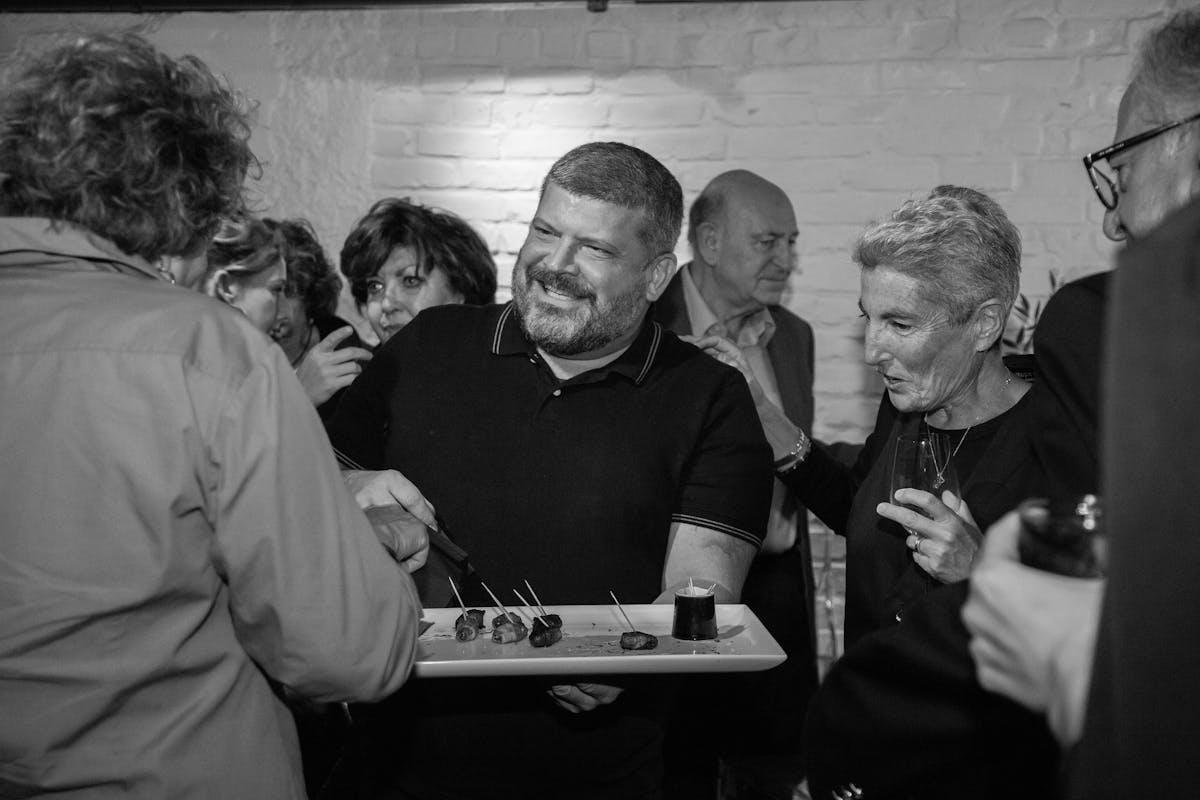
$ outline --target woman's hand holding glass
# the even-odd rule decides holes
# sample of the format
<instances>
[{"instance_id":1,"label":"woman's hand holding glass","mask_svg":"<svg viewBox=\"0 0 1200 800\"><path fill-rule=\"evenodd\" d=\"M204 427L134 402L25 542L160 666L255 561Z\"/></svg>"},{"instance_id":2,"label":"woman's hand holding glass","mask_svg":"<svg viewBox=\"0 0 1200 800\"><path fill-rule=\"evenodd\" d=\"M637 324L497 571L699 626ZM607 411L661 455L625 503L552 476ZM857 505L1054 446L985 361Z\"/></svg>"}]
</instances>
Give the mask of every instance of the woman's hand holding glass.
<instances>
[{"instance_id":1,"label":"woman's hand holding glass","mask_svg":"<svg viewBox=\"0 0 1200 800\"><path fill-rule=\"evenodd\" d=\"M982 544L982 535L965 501L950 491L943 492L940 499L928 491L906 488L895 491L896 503L882 502L877 507L877 514L900 524L910 532L905 543L913 552L914 562L939 582L950 583L966 579Z\"/></svg>"},{"instance_id":2,"label":"woman's hand holding glass","mask_svg":"<svg viewBox=\"0 0 1200 800\"><path fill-rule=\"evenodd\" d=\"M930 431L898 436L893 457L889 501L877 505L877 513L900 524L907 530L906 546L913 551L914 561L929 574L944 584L966 579L983 538L965 502L961 499L957 475L952 462L958 448L946 434Z\"/></svg>"}]
</instances>

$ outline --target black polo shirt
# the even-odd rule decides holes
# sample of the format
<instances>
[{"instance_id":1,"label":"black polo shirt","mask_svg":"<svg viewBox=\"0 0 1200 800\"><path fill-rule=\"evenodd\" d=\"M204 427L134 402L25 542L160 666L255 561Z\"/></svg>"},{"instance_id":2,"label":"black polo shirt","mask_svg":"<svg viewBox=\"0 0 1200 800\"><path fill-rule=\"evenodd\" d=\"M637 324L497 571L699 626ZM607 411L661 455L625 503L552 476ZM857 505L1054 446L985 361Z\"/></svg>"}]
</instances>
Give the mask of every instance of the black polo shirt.
<instances>
[{"instance_id":1,"label":"black polo shirt","mask_svg":"<svg viewBox=\"0 0 1200 800\"><path fill-rule=\"evenodd\" d=\"M416 484L437 509L450 535L468 551L481 576L506 604L528 578L545 604L606 604L610 588L626 603L649 603L659 592L671 522L694 523L759 546L764 534L771 493L771 455L742 375L681 341L656 323L647 321L630 347L615 362L565 381L558 380L523 333L512 303L485 307L445 306L426 310L381 348L344 396L328 431L336 449L367 469L397 469ZM488 603L475 592L468 604Z\"/></svg>"}]
</instances>

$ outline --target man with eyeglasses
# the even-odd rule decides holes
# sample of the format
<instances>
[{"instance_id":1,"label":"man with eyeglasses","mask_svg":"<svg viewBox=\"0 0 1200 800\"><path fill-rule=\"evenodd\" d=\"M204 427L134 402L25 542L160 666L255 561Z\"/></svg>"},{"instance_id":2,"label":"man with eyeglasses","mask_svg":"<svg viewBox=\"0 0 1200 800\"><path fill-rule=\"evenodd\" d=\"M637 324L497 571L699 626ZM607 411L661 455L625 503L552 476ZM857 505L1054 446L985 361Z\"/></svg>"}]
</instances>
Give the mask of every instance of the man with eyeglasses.
<instances>
[{"instance_id":1,"label":"man with eyeglasses","mask_svg":"<svg viewBox=\"0 0 1200 800\"><path fill-rule=\"evenodd\" d=\"M978 678L984 686L1044 713L1068 756L1068 798L1194 797L1200 778L1194 747L1200 739L1200 594L1200 508L1195 501L1200 433L1192 406L1200 385L1200 271L1196 260L1200 224L1200 8L1180 12L1147 36L1119 110L1116 143L1083 159L1093 186L1105 207L1104 232L1111 239L1128 243L1113 274L1076 281L1056 294L1039 326L1038 358L1045 374L1047 351L1059 359L1073 357L1073 383L1046 384L1064 397L1059 411L1091 412L1087 420L1075 419L1077 438L1089 433L1090 462L1070 475L1065 487L1100 487L1096 454L1101 451L1108 550L1107 579L1068 578L1026 568L1017 562L1018 519L1011 513L990 529L962 617L971 633ZM1102 449L1095 444L1098 418Z\"/></svg>"},{"instance_id":2,"label":"man with eyeglasses","mask_svg":"<svg viewBox=\"0 0 1200 800\"><path fill-rule=\"evenodd\" d=\"M1191 52L1190 14L1182 14L1145 41L1133 78L1119 105L1115 143L1082 158L1089 180L1105 210L1102 229L1107 237L1116 242L1134 242L1148 234L1169 214L1200 192L1200 92L1184 82L1193 80L1186 60L1200 53ZM1061 288L1049 301L1035 332L1034 347L1041 375L1034 398L1041 436L1034 445L1048 480L1051 495L1081 494L1098 490L1099 459L1098 430L1103 327L1112 275L1106 272L1085 277Z\"/></svg>"}]
</instances>

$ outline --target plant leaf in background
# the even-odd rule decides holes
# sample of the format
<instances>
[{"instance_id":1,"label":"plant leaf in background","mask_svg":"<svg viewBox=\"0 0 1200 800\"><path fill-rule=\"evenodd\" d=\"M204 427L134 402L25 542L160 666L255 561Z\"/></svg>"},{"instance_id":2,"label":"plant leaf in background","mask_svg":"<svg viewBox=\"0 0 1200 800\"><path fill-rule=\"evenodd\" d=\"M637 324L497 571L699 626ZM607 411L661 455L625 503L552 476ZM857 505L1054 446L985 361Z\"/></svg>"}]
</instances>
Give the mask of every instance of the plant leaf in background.
<instances>
[{"instance_id":1,"label":"plant leaf in background","mask_svg":"<svg viewBox=\"0 0 1200 800\"><path fill-rule=\"evenodd\" d=\"M1029 354L1033 349L1033 335L1040 316L1049 297L1032 302L1025 294L1021 292L1015 301L1001 341L1003 355ZM1049 275L1050 295L1060 286L1058 276L1052 270Z\"/></svg>"}]
</instances>

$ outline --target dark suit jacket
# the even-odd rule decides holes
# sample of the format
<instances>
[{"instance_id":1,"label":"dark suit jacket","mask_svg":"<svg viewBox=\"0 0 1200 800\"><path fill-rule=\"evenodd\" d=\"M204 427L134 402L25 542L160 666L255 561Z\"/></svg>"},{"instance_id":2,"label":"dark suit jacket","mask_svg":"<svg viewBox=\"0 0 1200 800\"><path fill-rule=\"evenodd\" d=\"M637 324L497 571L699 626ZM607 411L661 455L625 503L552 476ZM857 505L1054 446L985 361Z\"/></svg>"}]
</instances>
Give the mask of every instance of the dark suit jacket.
<instances>
[{"instance_id":1,"label":"dark suit jacket","mask_svg":"<svg viewBox=\"0 0 1200 800\"><path fill-rule=\"evenodd\" d=\"M1100 484L1098 427L1100 418L1100 370L1104 321L1111 275L1105 272L1085 277L1061 287L1050 299L1035 329L1034 348L1039 374L1030 398L1034 429L1039 433L1032 439L1035 457L1047 479L1046 492L1053 497L1097 492Z\"/></svg>"},{"instance_id":2,"label":"dark suit jacket","mask_svg":"<svg viewBox=\"0 0 1200 800\"><path fill-rule=\"evenodd\" d=\"M777 328L767 347L768 356L774 371L785 413L791 421L811 433L814 415L813 387L814 349L812 328L808 323L786 309L776 306L768 309ZM691 335L692 329L685 302L680 275L678 271L664 293L654 304L651 312L652 318L677 334ZM687 269L691 264L686 264L680 270Z\"/></svg>"},{"instance_id":3,"label":"dark suit jacket","mask_svg":"<svg viewBox=\"0 0 1200 800\"><path fill-rule=\"evenodd\" d=\"M1200 506L1198 502L1200 434L1194 404L1200 391L1200 200L1169 217L1155 232L1125 250L1115 274L1106 343L1102 437L1106 524L1109 542L1108 576L1083 739L1077 750L1070 796L1091 799L1147 797L1194 797L1200 794L1200 763L1195 754L1200 735L1200 549Z\"/></svg>"},{"instance_id":4,"label":"dark suit jacket","mask_svg":"<svg viewBox=\"0 0 1200 800\"><path fill-rule=\"evenodd\" d=\"M796 753L799 747L801 723L817 683L814 593L811 548L807 530L808 512L801 507L795 547L786 554L756 557L743 590L743 600L769 629L788 655L787 662L769 671L726 681L738 685L721 689L736 708L727 712L735 718L746 718L738 724L737 743L725 745L726 754L784 752ZM776 380L786 416L806 431L811 431L814 416L813 387L814 344L811 326L793 313L777 306L769 309L777 328L766 349ZM651 311L652 318L677 334L690 335L692 330L678 272ZM704 690L710 698L714 689ZM690 739L692 731L682 731Z\"/></svg>"}]
</instances>

